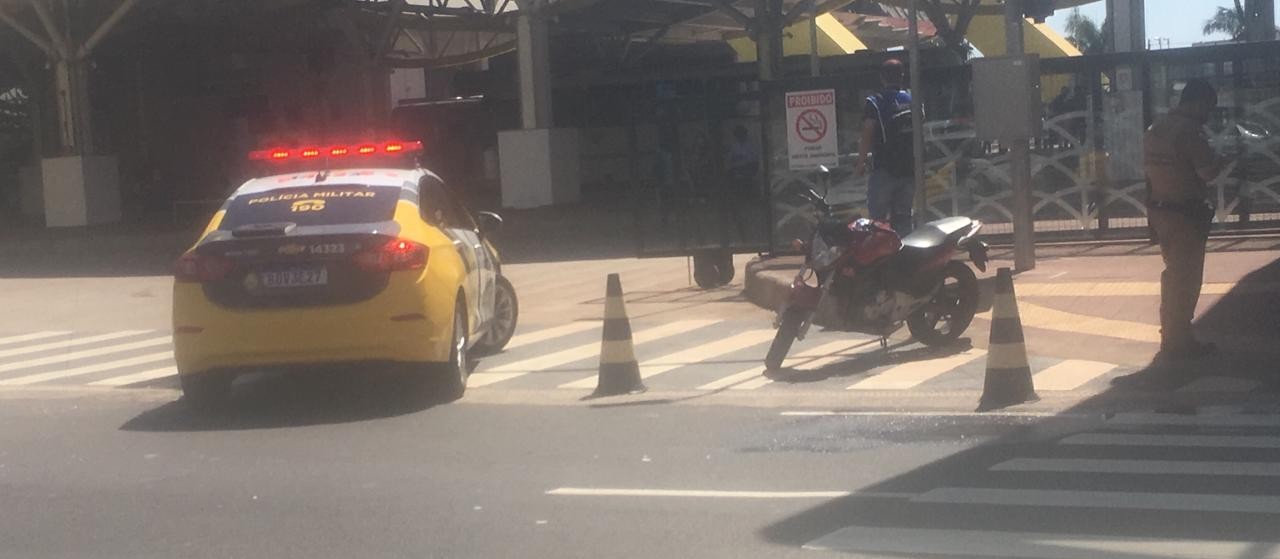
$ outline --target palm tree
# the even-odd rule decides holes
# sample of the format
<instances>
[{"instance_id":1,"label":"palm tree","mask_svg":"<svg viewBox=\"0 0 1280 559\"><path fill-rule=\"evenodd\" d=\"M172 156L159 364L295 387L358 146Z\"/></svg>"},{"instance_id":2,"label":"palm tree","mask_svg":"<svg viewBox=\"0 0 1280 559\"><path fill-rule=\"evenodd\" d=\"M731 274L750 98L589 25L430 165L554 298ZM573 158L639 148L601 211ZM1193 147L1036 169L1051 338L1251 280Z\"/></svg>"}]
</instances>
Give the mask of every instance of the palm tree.
<instances>
[{"instance_id":1,"label":"palm tree","mask_svg":"<svg viewBox=\"0 0 1280 559\"><path fill-rule=\"evenodd\" d=\"M1240 0L1234 0L1234 9L1229 7L1219 7L1213 17L1205 22L1203 28L1203 32L1206 36L1221 33L1229 35L1232 41L1240 41L1245 38L1246 30L1246 12Z\"/></svg>"},{"instance_id":2,"label":"palm tree","mask_svg":"<svg viewBox=\"0 0 1280 559\"><path fill-rule=\"evenodd\" d=\"M1097 54L1106 51L1106 38L1103 30L1089 17L1081 13L1080 8L1075 8L1068 16L1065 25L1068 40L1084 54Z\"/></svg>"}]
</instances>

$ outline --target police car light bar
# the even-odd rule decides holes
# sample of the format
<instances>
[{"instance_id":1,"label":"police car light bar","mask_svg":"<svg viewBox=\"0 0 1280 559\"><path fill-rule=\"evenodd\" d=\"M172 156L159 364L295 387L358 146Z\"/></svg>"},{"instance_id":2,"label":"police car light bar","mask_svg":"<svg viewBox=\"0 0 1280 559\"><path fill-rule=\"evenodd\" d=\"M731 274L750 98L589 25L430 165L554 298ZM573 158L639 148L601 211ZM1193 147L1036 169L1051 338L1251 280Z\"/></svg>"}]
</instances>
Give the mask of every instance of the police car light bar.
<instances>
[{"instance_id":1,"label":"police car light bar","mask_svg":"<svg viewBox=\"0 0 1280 559\"><path fill-rule=\"evenodd\" d=\"M351 155L369 156L376 155L399 155L423 151L422 141L394 141L375 144L361 144L353 146L307 147L299 149L279 148L252 151L249 155L249 160L262 161L284 161L296 159L313 159L323 157L343 157Z\"/></svg>"}]
</instances>

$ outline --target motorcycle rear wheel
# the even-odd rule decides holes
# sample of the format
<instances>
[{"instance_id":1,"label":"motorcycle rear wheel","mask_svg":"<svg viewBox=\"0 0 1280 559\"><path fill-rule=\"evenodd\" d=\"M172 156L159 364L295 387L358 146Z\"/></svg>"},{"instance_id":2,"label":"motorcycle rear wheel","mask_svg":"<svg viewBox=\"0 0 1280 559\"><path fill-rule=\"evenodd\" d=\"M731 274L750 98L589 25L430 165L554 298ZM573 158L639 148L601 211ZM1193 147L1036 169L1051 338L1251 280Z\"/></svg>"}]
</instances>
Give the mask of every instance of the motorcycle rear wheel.
<instances>
[{"instance_id":1,"label":"motorcycle rear wheel","mask_svg":"<svg viewBox=\"0 0 1280 559\"><path fill-rule=\"evenodd\" d=\"M952 261L945 268L941 286L932 300L907 319L907 325L914 338L926 346L938 346L952 343L962 335L971 323L977 311L979 296L978 281L973 271L964 263Z\"/></svg>"},{"instance_id":2,"label":"motorcycle rear wheel","mask_svg":"<svg viewBox=\"0 0 1280 559\"><path fill-rule=\"evenodd\" d=\"M806 315L805 311L798 309L787 309L782 315L779 328L765 358L765 366L767 371L774 371L780 369L791 347L798 336Z\"/></svg>"}]
</instances>

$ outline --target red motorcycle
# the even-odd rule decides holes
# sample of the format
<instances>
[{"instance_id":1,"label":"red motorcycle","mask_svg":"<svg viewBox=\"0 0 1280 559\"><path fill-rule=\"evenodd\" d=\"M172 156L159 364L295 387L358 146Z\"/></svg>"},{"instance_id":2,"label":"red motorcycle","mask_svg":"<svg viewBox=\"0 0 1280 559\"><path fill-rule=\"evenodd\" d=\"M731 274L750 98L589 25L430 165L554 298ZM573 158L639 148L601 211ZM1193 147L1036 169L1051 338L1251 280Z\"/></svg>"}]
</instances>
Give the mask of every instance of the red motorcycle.
<instances>
[{"instance_id":1,"label":"red motorcycle","mask_svg":"<svg viewBox=\"0 0 1280 559\"><path fill-rule=\"evenodd\" d=\"M985 271L988 258L988 245L976 238L983 223L962 216L930 222L902 239L887 223L865 219L844 220L836 217L831 206L813 190L806 189L802 194L819 211L819 222L810 241L795 240L795 247L807 256L792 285L790 295L774 322L778 330L765 360L767 370L779 369L795 340L804 338L812 323L829 330L879 335L882 347L887 345L887 338L905 323L915 339L930 347L955 341L969 326L978 307L979 291L976 275L965 263L952 259L957 252L966 251L977 269Z\"/></svg>"}]
</instances>

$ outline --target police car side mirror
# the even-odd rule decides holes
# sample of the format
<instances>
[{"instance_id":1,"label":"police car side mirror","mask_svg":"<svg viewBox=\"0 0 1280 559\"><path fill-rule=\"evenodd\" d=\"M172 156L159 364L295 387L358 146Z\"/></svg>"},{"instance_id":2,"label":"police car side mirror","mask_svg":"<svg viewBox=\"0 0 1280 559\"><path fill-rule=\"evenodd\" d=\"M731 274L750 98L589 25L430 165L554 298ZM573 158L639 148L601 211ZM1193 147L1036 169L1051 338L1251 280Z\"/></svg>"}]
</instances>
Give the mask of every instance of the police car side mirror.
<instances>
[{"instance_id":1,"label":"police car side mirror","mask_svg":"<svg viewBox=\"0 0 1280 559\"><path fill-rule=\"evenodd\" d=\"M495 234L501 231L504 223L503 219L496 213L486 211L477 213L478 225L481 233L486 235Z\"/></svg>"}]
</instances>

